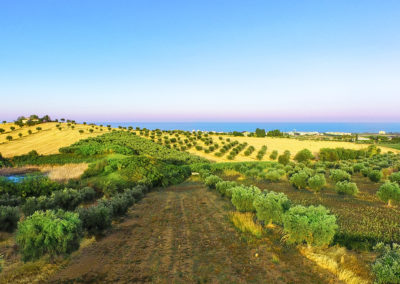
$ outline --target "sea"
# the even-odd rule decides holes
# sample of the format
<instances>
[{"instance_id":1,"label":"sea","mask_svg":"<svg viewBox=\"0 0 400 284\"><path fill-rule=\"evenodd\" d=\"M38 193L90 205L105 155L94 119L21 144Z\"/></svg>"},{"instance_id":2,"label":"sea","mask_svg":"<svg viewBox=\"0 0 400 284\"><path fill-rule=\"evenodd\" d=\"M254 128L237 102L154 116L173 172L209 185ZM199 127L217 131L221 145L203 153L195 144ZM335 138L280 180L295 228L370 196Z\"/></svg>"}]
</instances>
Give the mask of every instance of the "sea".
<instances>
[{"instance_id":1,"label":"sea","mask_svg":"<svg viewBox=\"0 0 400 284\"><path fill-rule=\"evenodd\" d=\"M378 133L383 130L387 133L400 133L400 122L380 123L351 123L341 122L337 123L331 122L258 122L96 122L97 125L110 125L115 128L119 126L126 127L130 126L135 127L146 128L152 130L156 129L167 130L180 130L191 131L193 130L223 132L242 131L253 131L257 128L268 130L278 129L283 132L297 131L302 132L335 132L358 133Z\"/></svg>"}]
</instances>

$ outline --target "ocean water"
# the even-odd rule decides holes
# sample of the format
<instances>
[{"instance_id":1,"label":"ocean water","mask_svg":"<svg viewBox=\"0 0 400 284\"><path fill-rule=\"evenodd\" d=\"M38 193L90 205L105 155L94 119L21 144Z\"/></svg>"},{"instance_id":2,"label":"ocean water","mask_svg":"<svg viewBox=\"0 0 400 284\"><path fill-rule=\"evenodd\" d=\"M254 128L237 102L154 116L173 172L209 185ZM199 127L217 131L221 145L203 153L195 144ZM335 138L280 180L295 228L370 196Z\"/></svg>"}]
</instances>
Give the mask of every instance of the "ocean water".
<instances>
[{"instance_id":1,"label":"ocean water","mask_svg":"<svg viewBox=\"0 0 400 284\"><path fill-rule=\"evenodd\" d=\"M281 122L96 122L96 124L110 125L114 127L122 126L127 127L131 126L150 129L173 130L179 129L180 130L190 131L194 130L223 132L240 131L253 131L257 128L269 130L278 129L283 132L294 131L303 131L307 132L311 131L324 132L340 132L363 133L377 133L380 131L385 131L388 133L400 133L400 123L331 123L325 123Z\"/></svg>"}]
</instances>

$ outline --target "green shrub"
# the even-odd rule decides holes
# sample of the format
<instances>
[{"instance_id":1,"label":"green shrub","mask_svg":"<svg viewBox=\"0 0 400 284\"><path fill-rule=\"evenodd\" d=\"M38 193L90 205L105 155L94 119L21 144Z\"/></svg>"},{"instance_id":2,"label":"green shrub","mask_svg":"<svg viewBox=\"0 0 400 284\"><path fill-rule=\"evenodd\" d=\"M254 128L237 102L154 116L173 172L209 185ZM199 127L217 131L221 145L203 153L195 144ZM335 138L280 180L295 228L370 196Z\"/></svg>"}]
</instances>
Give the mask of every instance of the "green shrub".
<instances>
[{"instance_id":1,"label":"green shrub","mask_svg":"<svg viewBox=\"0 0 400 284\"><path fill-rule=\"evenodd\" d=\"M241 212L254 212L255 210L253 203L256 196L261 193L260 189L254 186L247 187L243 186L238 186L233 188L232 189L232 196L231 200L236 209Z\"/></svg>"},{"instance_id":2,"label":"green shrub","mask_svg":"<svg viewBox=\"0 0 400 284\"><path fill-rule=\"evenodd\" d=\"M387 182L380 186L380 187L377 193L377 196L383 201L388 203L388 207L392 205L392 201L399 201L400 199L400 188L398 184L396 183L391 182Z\"/></svg>"},{"instance_id":3,"label":"green shrub","mask_svg":"<svg viewBox=\"0 0 400 284\"><path fill-rule=\"evenodd\" d=\"M374 170L372 171L368 174L368 178L373 182L378 182L382 179L383 175L382 171L378 170Z\"/></svg>"},{"instance_id":4,"label":"green shrub","mask_svg":"<svg viewBox=\"0 0 400 284\"><path fill-rule=\"evenodd\" d=\"M52 197L54 206L65 210L70 211L74 210L82 201L80 193L77 190L73 189L66 189L68 188L61 190L53 192Z\"/></svg>"},{"instance_id":5,"label":"green shrub","mask_svg":"<svg viewBox=\"0 0 400 284\"><path fill-rule=\"evenodd\" d=\"M96 193L94 189L90 187L85 187L81 189L80 188L79 193L81 201L82 202L89 202L93 201L96 197Z\"/></svg>"},{"instance_id":6,"label":"green shrub","mask_svg":"<svg viewBox=\"0 0 400 284\"><path fill-rule=\"evenodd\" d=\"M286 150L283 154L278 157L278 161L280 164L287 165L290 161L290 152Z\"/></svg>"},{"instance_id":7,"label":"green shrub","mask_svg":"<svg viewBox=\"0 0 400 284\"><path fill-rule=\"evenodd\" d=\"M226 196L231 197L232 195L231 189L239 185L236 182L232 181L219 181L216 185L216 189L222 196Z\"/></svg>"},{"instance_id":8,"label":"green shrub","mask_svg":"<svg viewBox=\"0 0 400 284\"><path fill-rule=\"evenodd\" d=\"M20 217L18 207L4 206L0 206L0 231L12 232L16 227Z\"/></svg>"},{"instance_id":9,"label":"green shrub","mask_svg":"<svg viewBox=\"0 0 400 284\"><path fill-rule=\"evenodd\" d=\"M361 169L362 171L365 167L363 163L357 163L353 165L353 171L356 172L361 172Z\"/></svg>"},{"instance_id":10,"label":"green shrub","mask_svg":"<svg viewBox=\"0 0 400 284\"><path fill-rule=\"evenodd\" d=\"M82 223L82 227L87 231L89 235L98 235L102 233L111 226L112 218L112 210L108 207L103 204L98 205L87 208L79 208L78 211L79 217Z\"/></svg>"},{"instance_id":11,"label":"green shrub","mask_svg":"<svg viewBox=\"0 0 400 284\"><path fill-rule=\"evenodd\" d=\"M307 172L308 171L302 170L297 173L296 173L290 178L289 182L293 185L298 189L303 189L307 188L309 176L309 173Z\"/></svg>"},{"instance_id":12,"label":"green shrub","mask_svg":"<svg viewBox=\"0 0 400 284\"><path fill-rule=\"evenodd\" d=\"M29 216L33 214L37 211L43 211L55 208L53 199L46 196L42 196L38 197L28 197L26 201L21 208L25 216Z\"/></svg>"},{"instance_id":13,"label":"green shrub","mask_svg":"<svg viewBox=\"0 0 400 284\"><path fill-rule=\"evenodd\" d=\"M50 256L68 254L79 248L79 244L82 236L82 231L81 222L77 213L65 212L61 210L55 211L49 211L43 212L35 212L34 214L18 224L16 239L17 244L21 252L23 261L33 260L37 259L46 254L50 254Z\"/></svg>"},{"instance_id":14,"label":"green shrub","mask_svg":"<svg viewBox=\"0 0 400 284\"><path fill-rule=\"evenodd\" d=\"M209 176L205 178L205 185L210 189L214 189L216 188L216 184L221 181L223 180L217 176L213 175L209 175Z\"/></svg>"},{"instance_id":15,"label":"green shrub","mask_svg":"<svg viewBox=\"0 0 400 284\"><path fill-rule=\"evenodd\" d=\"M108 200L103 200L98 203L101 204L109 208L110 208L113 217L121 216L125 214L132 203L132 198L130 198L126 195L122 194L118 194Z\"/></svg>"},{"instance_id":16,"label":"green shrub","mask_svg":"<svg viewBox=\"0 0 400 284\"><path fill-rule=\"evenodd\" d=\"M278 151L277 150L273 150L269 157L270 159L275 160L277 159L278 155Z\"/></svg>"},{"instance_id":17,"label":"green shrub","mask_svg":"<svg viewBox=\"0 0 400 284\"><path fill-rule=\"evenodd\" d=\"M351 182L347 181L340 181L342 182L337 182L335 186L335 189L337 193L341 194L356 195L359 191L357 186L356 183Z\"/></svg>"},{"instance_id":18,"label":"green shrub","mask_svg":"<svg viewBox=\"0 0 400 284\"><path fill-rule=\"evenodd\" d=\"M284 214L283 219L284 228L283 230L285 235L284 239L290 244L300 244L305 242L310 246L321 246L330 244L338 227L336 223L336 216L329 214L331 212L321 205L317 207L313 206L306 207L299 205L298 206L292 207Z\"/></svg>"},{"instance_id":19,"label":"green shrub","mask_svg":"<svg viewBox=\"0 0 400 284\"><path fill-rule=\"evenodd\" d=\"M324 175L322 174L318 174L313 176L308 179L308 184L310 188L316 192L319 192L326 184L326 180Z\"/></svg>"},{"instance_id":20,"label":"green shrub","mask_svg":"<svg viewBox=\"0 0 400 284\"><path fill-rule=\"evenodd\" d=\"M378 243L374 248L374 250L381 254L376 260L372 266L372 271L375 276L375 283L383 284L392 283L400 283L400 246L393 242L392 247L383 243Z\"/></svg>"},{"instance_id":21,"label":"green shrub","mask_svg":"<svg viewBox=\"0 0 400 284\"><path fill-rule=\"evenodd\" d=\"M340 169L334 169L330 171L330 178L336 183L340 181L350 181L351 179L351 175L345 171Z\"/></svg>"},{"instance_id":22,"label":"green shrub","mask_svg":"<svg viewBox=\"0 0 400 284\"><path fill-rule=\"evenodd\" d=\"M392 182L396 182L400 184L400 172L397 172L393 173L389 176L389 180Z\"/></svg>"},{"instance_id":23,"label":"green shrub","mask_svg":"<svg viewBox=\"0 0 400 284\"><path fill-rule=\"evenodd\" d=\"M276 193L272 191L266 194L258 194L254 199L253 205L256 211L257 218L261 221L264 221L266 224L271 223L281 224L283 215L291 206L291 202L288 198L284 193Z\"/></svg>"},{"instance_id":24,"label":"green shrub","mask_svg":"<svg viewBox=\"0 0 400 284\"><path fill-rule=\"evenodd\" d=\"M282 175L280 172L281 171L275 170L271 170L269 171L264 175L264 179L268 180L269 181L279 181L281 179Z\"/></svg>"},{"instance_id":25,"label":"green shrub","mask_svg":"<svg viewBox=\"0 0 400 284\"><path fill-rule=\"evenodd\" d=\"M314 158L310 150L306 149L304 149L300 151L295 155L294 160L296 160L298 162L307 162L312 159Z\"/></svg>"}]
</instances>

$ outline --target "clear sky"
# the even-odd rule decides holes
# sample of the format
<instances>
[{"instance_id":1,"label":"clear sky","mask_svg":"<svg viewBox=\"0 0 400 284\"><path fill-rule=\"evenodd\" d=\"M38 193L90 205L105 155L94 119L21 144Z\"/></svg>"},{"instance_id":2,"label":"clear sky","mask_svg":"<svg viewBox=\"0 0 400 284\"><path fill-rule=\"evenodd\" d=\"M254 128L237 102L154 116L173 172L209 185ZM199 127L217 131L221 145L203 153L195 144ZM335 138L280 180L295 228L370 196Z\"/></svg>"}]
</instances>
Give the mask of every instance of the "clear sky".
<instances>
[{"instance_id":1,"label":"clear sky","mask_svg":"<svg viewBox=\"0 0 400 284\"><path fill-rule=\"evenodd\" d=\"M14 119L17 115L36 113L79 120L104 121L374 121L400 122L400 0L379 0L326 0L307 1L297 0L274 1L232 0L187 0L177 1L125 0L47 0L0 0L0 119Z\"/></svg>"}]
</instances>

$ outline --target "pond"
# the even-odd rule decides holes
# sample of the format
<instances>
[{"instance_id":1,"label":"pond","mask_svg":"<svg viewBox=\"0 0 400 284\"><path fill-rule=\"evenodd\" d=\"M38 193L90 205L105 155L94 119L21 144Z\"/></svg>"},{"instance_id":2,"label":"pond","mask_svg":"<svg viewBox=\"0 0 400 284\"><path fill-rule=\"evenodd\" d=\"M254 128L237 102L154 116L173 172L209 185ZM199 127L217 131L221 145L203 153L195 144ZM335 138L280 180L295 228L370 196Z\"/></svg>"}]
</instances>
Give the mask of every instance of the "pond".
<instances>
[{"instance_id":1,"label":"pond","mask_svg":"<svg viewBox=\"0 0 400 284\"><path fill-rule=\"evenodd\" d=\"M23 181L25 178L30 177L30 178L35 177L41 177L46 175L40 172L34 172L36 173L21 174L17 174L4 176L0 176L0 179L4 179L7 181L11 181L16 183L19 182Z\"/></svg>"}]
</instances>

